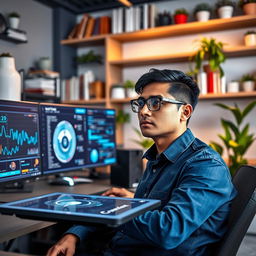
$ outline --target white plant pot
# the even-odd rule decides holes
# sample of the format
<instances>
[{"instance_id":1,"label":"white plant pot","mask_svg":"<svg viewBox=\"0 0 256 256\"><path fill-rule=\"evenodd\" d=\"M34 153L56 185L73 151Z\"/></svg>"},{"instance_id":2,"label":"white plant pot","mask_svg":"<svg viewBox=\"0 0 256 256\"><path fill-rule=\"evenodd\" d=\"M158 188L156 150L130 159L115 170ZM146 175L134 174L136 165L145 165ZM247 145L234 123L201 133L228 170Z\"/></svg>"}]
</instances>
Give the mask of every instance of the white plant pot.
<instances>
[{"instance_id":1,"label":"white plant pot","mask_svg":"<svg viewBox=\"0 0 256 256\"><path fill-rule=\"evenodd\" d=\"M254 91L255 86L255 82L253 81L244 81L242 84L243 91L249 92Z\"/></svg>"},{"instance_id":2,"label":"white plant pot","mask_svg":"<svg viewBox=\"0 0 256 256\"><path fill-rule=\"evenodd\" d=\"M244 36L244 41L246 46L256 46L256 34L248 34Z\"/></svg>"},{"instance_id":3,"label":"white plant pot","mask_svg":"<svg viewBox=\"0 0 256 256\"><path fill-rule=\"evenodd\" d=\"M231 6L223 6L219 8L218 11L219 18L231 18L233 13L233 9L235 9Z\"/></svg>"},{"instance_id":4,"label":"white plant pot","mask_svg":"<svg viewBox=\"0 0 256 256\"><path fill-rule=\"evenodd\" d=\"M20 21L20 18L14 17L9 17L9 23L10 27L14 29L18 29Z\"/></svg>"},{"instance_id":5,"label":"white plant pot","mask_svg":"<svg viewBox=\"0 0 256 256\"><path fill-rule=\"evenodd\" d=\"M40 58L38 62L38 68L42 70L51 70L52 66L52 63L50 59L46 58Z\"/></svg>"},{"instance_id":6,"label":"white plant pot","mask_svg":"<svg viewBox=\"0 0 256 256\"><path fill-rule=\"evenodd\" d=\"M123 87L114 87L113 89L112 87L111 95L112 99L121 99L125 98L125 91Z\"/></svg>"},{"instance_id":7,"label":"white plant pot","mask_svg":"<svg viewBox=\"0 0 256 256\"><path fill-rule=\"evenodd\" d=\"M234 81L233 82L229 82L227 86L227 92L239 92L239 86L240 88L239 83L240 82Z\"/></svg>"},{"instance_id":8,"label":"white plant pot","mask_svg":"<svg viewBox=\"0 0 256 256\"><path fill-rule=\"evenodd\" d=\"M130 98L134 98L138 97L138 95L135 91L134 88L127 88L126 91L127 97Z\"/></svg>"},{"instance_id":9,"label":"white plant pot","mask_svg":"<svg viewBox=\"0 0 256 256\"><path fill-rule=\"evenodd\" d=\"M20 74L16 71L15 66L15 61L13 57L0 57L0 99L11 100L20 100L21 98L21 79Z\"/></svg>"},{"instance_id":10,"label":"white plant pot","mask_svg":"<svg viewBox=\"0 0 256 256\"><path fill-rule=\"evenodd\" d=\"M199 11L196 13L196 17L197 21L202 22L208 21L210 17L210 12L208 11Z\"/></svg>"}]
</instances>

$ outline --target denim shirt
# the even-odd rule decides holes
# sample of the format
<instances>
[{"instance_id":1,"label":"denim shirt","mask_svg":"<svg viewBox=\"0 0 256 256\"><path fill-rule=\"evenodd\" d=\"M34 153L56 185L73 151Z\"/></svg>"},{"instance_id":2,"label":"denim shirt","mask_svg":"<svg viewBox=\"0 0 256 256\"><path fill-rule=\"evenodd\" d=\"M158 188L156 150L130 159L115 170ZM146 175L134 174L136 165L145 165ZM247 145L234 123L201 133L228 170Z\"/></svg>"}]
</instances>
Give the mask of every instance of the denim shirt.
<instances>
[{"instance_id":1,"label":"denim shirt","mask_svg":"<svg viewBox=\"0 0 256 256\"><path fill-rule=\"evenodd\" d=\"M233 186L228 168L220 156L206 144L194 137L190 129L188 129L179 137L163 152L158 157L155 145L152 146L144 155L148 160L147 166L135 194L135 198L148 198L161 200L161 205L159 209L149 211L137 217L120 227L119 231L117 231L110 244L110 248L106 251L104 255L139 255L155 256L166 255L185 256L194 255L198 256L203 255L211 255L211 245L218 241L224 234L226 230L226 221L229 213L231 200L235 197L236 192ZM80 239L85 238L89 231L85 228L81 226L75 226L68 233L73 233L80 237Z\"/></svg>"}]
</instances>

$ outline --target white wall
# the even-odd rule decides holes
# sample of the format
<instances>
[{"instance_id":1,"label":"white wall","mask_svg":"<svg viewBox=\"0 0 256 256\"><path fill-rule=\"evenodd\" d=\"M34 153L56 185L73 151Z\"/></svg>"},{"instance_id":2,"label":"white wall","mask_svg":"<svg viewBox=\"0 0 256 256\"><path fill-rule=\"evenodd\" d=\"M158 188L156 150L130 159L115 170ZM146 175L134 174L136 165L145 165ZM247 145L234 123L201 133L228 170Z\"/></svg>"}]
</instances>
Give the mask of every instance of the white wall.
<instances>
[{"instance_id":1,"label":"white wall","mask_svg":"<svg viewBox=\"0 0 256 256\"><path fill-rule=\"evenodd\" d=\"M35 1L31 0L0 0L0 13L6 17L9 13L13 11L18 12L21 16L20 26L19 28L27 32L28 43L22 44L17 44L10 42L0 40L0 53L5 52L10 52L14 56L16 63L16 69L21 69L22 68L26 70L35 64L33 63L41 57L46 56L53 57L53 38L52 9Z\"/></svg>"}]
</instances>

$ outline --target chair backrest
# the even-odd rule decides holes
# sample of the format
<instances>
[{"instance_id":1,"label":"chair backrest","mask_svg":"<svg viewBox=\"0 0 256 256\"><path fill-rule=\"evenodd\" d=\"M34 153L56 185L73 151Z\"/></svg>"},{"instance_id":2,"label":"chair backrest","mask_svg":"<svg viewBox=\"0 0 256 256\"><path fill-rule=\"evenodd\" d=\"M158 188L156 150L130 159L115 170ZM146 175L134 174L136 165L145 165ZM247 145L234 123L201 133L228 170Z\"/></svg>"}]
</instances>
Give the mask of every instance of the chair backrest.
<instances>
[{"instance_id":1,"label":"chair backrest","mask_svg":"<svg viewBox=\"0 0 256 256\"><path fill-rule=\"evenodd\" d=\"M256 168L249 166L241 166L236 172L235 176L233 178L233 183L237 190L238 194L232 203L231 210L228 222L228 229L220 244L218 244L217 254L214 256L235 256L246 233L248 229L250 224L256 213Z\"/></svg>"}]
</instances>

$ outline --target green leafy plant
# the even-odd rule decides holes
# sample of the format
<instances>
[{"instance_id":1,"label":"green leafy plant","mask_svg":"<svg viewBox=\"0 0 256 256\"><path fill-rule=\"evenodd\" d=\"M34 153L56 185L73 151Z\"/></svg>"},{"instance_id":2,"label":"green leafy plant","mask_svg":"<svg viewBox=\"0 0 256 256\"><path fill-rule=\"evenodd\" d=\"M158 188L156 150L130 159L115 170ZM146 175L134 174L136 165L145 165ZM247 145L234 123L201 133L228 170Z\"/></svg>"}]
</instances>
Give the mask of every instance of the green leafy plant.
<instances>
[{"instance_id":1,"label":"green leafy plant","mask_svg":"<svg viewBox=\"0 0 256 256\"><path fill-rule=\"evenodd\" d=\"M116 123L121 124L127 123L130 122L130 115L129 113L125 113L123 110L119 110L116 116Z\"/></svg>"},{"instance_id":2,"label":"green leafy plant","mask_svg":"<svg viewBox=\"0 0 256 256\"><path fill-rule=\"evenodd\" d=\"M93 62L100 63L101 65L102 61L102 56L100 55L95 54L93 50L90 50L89 52L80 56L76 57L76 61L78 64L91 63Z\"/></svg>"},{"instance_id":3,"label":"green leafy plant","mask_svg":"<svg viewBox=\"0 0 256 256\"><path fill-rule=\"evenodd\" d=\"M225 147L228 157L228 165L232 176L236 170L240 165L247 164L247 160L245 159L244 155L253 142L256 138L253 133L249 133L249 127L250 129L249 123L242 125L245 118L256 105L256 101L253 101L246 106L242 111L236 103L234 106L230 106L223 104L219 103L215 104L217 106L229 111L234 115L235 121L233 122L225 119L221 119L221 125L224 130L224 134L218 134L218 137L223 141L224 147L219 144L219 143L211 141L209 145L221 155L222 155Z\"/></svg>"},{"instance_id":4,"label":"green leafy plant","mask_svg":"<svg viewBox=\"0 0 256 256\"><path fill-rule=\"evenodd\" d=\"M124 83L124 88L130 89L134 89L135 87L135 83L131 80L126 80Z\"/></svg>"},{"instance_id":5,"label":"green leafy plant","mask_svg":"<svg viewBox=\"0 0 256 256\"><path fill-rule=\"evenodd\" d=\"M209 11L210 12L211 10L211 6L207 3L199 3L201 4L196 5L194 9L194 14L195 14L200 11Z\"/></svg>"},{"instance_id":6,"label":"green leafy plant","mask_svg":"<svg viewBox=\"0 0 256 256\"><path fill-rule=\"evenodd\" d=\"M8 14L8 17L12 18L10 17L15 18L20 18L20 14L19 14L16 12L12 12Z\"/></svg>"},{"instance_id":7,"label":"green leafy plant","mask_svg":"<svg viewBox=\"0 0 256 256\"><path fill-rule=\"evenodd\" d=\"M200 70L202 66L204 59L208 60L211 70L215 71L219 70L220 71L220 75L223 76L224 72L221 66L221 63L225 62L226 58L224 53L223 51L223 47L224 43L222 42L217 42L216 39L212 38L208 39L206 38L202 38L199 42L199 48L195 54L192 58L195 62L195 66L194 73L197 74Z\"/></svg>"},{"instance_id":8,"label":"green leafy plant","mask_svg":"<svg viewBox=\"0 0 256 256\"><path fill-rule=\"evenodd\" d=\"M138 135L139 139L132 139L136 144L140 145L143 149L147 149L151 147L154 143L154 141L150 138L146 138L141 134L140 130L134 127L133 129L136 133Z\"/></svg>"},{"instance_id":9,"label":"green leafy plant","mask_svg":"<svg viewBox=\"0 0 256 256\"><path fill-rule=\"evenodd\" d=\"M245 35L256 34L256 31L252 30L250 30L246 32Z\"/></svg>"},{"instance_id":10,"label":"green leafy plant","mask_svg":"<svg viewBox=\"0 0 256 256\"><path fill-rule=\"evenodd\" d=\"M242 76L241 81L241 82L250 81L255 81L255 77L253 75L249 74L246 74Z\"/></svg>"},{"instance_id":11,"label":"green leafy plant","mask_svg":"<svg viewBox=\"0 0 256 256\"><path fill-rule=\"evenodd\" d=\"M219 0L216 4L216 8L219 8L225 6L230 6L235 7L235 3L233 1L227 0Z\"/></svg>"},{"instance_id":12,"label":"green leafy plant","mask_svg":"<svg viewBox=\"0 0 256 256\"><path fill-rule=\"evenodd\" d=\"M0 54L0 57L13 57L10 53L6 52L8 53L4 53Z\"/></svg>"},{"instance_id":13,"label":"green leafy plant","mask_svg":"<svg viewBox=\"0 0 256 256\"><path fill-rule=\"evenodd\" d=\"M174 15L183 14L187 16L189 15L187 10L184 8L179 8L181 9L176 9L174 13Z\"/></svg>"}]
</instances>

